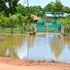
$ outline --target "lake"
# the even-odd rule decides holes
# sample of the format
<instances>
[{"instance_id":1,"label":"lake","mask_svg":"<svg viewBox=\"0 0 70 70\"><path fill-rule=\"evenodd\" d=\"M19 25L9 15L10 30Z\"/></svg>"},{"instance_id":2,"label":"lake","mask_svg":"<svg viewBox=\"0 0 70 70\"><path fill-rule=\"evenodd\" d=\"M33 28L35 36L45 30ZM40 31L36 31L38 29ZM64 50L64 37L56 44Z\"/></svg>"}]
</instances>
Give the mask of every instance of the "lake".
<instances>
[{"instance_id":1,"label":"lake","mask_svg":"<svg viewBox=\"0 0 70 70\"><path fill-rule=\"evenodd\" d=\"M61 62L70 63L70 39L66 38L63 36L59 34L53 33L45 33L43 34L38 34L34 36L35 35L11 35L11 34L9 35L5 34L1 34L0 37L0 56L3 57L10 57L17 58L23 60L25 59L35 61L54 61Z\"/></svg>"}]
</instances>

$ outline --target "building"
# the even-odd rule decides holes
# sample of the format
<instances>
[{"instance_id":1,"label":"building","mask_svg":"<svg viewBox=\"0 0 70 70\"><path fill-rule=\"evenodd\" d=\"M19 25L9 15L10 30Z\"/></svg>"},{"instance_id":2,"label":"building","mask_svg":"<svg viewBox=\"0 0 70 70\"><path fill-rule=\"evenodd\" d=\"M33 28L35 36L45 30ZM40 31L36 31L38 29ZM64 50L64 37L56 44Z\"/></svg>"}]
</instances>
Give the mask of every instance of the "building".
<instances>
[{"instance_id":1,"label":"building","mask_svg":"<svg viewBox=\"0 0 70 70\"><path fill-rule=\"evenodd\" d=\"M35 15L33 15L34 19L34 31L37 32L45 32L46 30L46 25L44 24L44 20Z\"/></svg>"},{"instance_id":2,"label":"building","mask_svg":"<svg viewBox=\"0 0 70 70\"><path fill-rule=\"evenodd\" d=\"M37 22L40 18L38 16L34 15L31 16L33 16L34 24L34 33L38 32L37 31L37 27L35 26L37 26Z\"/></svg>"},{"instance_id":3,"label":"building","mask_svg":"<svg viewBox=\"0 0 70 70\"><path fill-rule=\"evenodd\" d=\"M34 24L37 24L37 22L40 18L38 16L34 15L33 14Z\"/></svg>"},{"instance_id":4,"label":"building","mask_svg":"<svg viewBox=\"0 0 70 70\"><path fill-rule=\"evenodd\" d=\"M44 16L44 19L46 23L52 23L52 21L57 20L61 19L59 18L64 18L69 15L70 15L70 14L60 12L56 13L58 12L53 13L49 12L46 12Z\"/></svg>"}]
</instances>

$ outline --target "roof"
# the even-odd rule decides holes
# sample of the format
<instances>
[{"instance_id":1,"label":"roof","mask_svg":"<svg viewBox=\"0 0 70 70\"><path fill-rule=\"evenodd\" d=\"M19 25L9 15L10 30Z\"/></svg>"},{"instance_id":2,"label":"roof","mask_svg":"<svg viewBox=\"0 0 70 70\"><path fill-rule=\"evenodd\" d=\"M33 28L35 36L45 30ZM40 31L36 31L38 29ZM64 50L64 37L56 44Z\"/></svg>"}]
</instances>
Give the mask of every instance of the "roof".
<instances>
[{"instance_id":1,"label":"roof","mask_svg":"<svg viewBox=\"0 0 70 70\"><path fill-rule=\"evenodd\" d=\"M55 12L55 14L50 13L52 12L49 12L45 13L45 16L50 17L55 17L53 16L57 17L61 16L59 17L65 17L69 15L70 14L60 12L58 13Z\"/></svg>"},{"instance_id":2,"label":"roof","mask_svg":"<svg viewBox=\"0 0 70 70\"><path fill-rule=\"evenodd\" d=\"M38 16L34 15L33 14L34 20L39 20L40 18Z\"/></svg>"}]
</instances>

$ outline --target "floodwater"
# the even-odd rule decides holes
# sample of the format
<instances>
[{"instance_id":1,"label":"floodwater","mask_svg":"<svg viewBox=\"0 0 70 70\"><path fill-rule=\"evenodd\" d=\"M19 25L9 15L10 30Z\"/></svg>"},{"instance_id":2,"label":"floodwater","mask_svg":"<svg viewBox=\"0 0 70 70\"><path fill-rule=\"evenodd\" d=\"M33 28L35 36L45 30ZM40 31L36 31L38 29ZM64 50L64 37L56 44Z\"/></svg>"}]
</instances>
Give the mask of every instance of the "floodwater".
<instances>
[{"instance_id":1,"label":"floodwater","mask_svg":"<svg viewBox=\"0 0 70 70\"><path fill-rule=\"evenodd\" d=\"M0 35L0 56L3 57L11 57L18 58L22 60L27 59L27 60L38 61L54 61L61 62L70 63L70 39L66 38L65 39L62 35L58 34L48 33L49 34L44 33L46 34L38 34L34 36L35 35L4 35L6 34Z\"/></svg>"}]
</instances>

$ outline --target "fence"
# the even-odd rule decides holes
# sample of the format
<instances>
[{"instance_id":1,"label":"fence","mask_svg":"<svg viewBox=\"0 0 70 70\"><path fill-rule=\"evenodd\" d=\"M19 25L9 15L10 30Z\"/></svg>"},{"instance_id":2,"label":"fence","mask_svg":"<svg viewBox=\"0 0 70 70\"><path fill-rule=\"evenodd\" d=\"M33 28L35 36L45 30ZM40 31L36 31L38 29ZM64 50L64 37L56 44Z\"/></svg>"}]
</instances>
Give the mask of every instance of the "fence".
<instances>
[{"instance_id":1,"label":"fence","mask_svg":"<svg viewBox=\"0 0 70 70\"><path fill-rule=\"evenodd\" d=\"M47 31L50 32L60 32L61 30L61 25L47 25Z\"/></svg>"},{"instance_id":2,"label":"fence","mask_svg":"<svg viewBox=\"0 0 70 70\"><path fill-rule=\"evenodd\" d=\"M46 25L37 25L37 32L46 32Z\"/></svg>"},{"instance_id":3,"label":"fence","mask_svg":"<svg viewBox=\"0 0 70 70\"><path fill-rule=\"evenodd\" d=\"M49 25L45 24L47 25L39 25L35 26L37 27L37 32L60 32L61 30L61 25Z\"/></svg>"}]
</instances>

